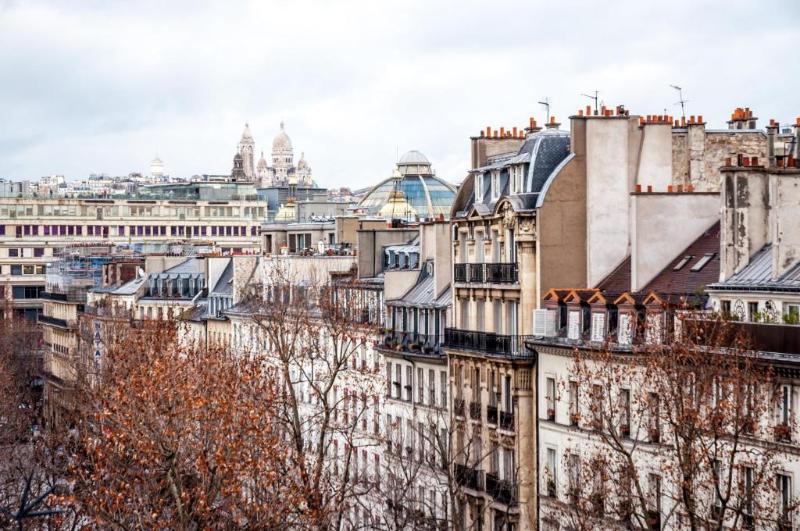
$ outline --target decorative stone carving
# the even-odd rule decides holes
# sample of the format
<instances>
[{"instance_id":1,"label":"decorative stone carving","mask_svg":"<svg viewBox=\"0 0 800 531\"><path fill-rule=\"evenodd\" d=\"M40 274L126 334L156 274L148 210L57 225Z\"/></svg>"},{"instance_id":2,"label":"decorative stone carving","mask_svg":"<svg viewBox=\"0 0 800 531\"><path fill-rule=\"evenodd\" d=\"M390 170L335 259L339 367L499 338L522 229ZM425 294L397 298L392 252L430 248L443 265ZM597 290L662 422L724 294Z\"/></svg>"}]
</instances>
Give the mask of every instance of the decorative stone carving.
<instances>
[{"instance_id":1,"label":"decorative stone carving","mask_svg":"<svg viewBox=\"0 0 800 531\"><path fill-rule=\"evenodd\" d=\"M516 218L516 214L510 204L506 203L503 207L501 212L503 224L507 228L511 228L515 224Z\"/></svg>"},{"instance_id":2,"label":"decorative stone carving","mask_svg":"<svg viewBox=\"0 0 800 531\"><path fill-rule=\"evenodd\" d=\"M535 237L536 233L536 223L534 218L530 217L527 217L520 220L519 224L520 230L523 233L528 234Z\"/></svg>"}]
</instances>

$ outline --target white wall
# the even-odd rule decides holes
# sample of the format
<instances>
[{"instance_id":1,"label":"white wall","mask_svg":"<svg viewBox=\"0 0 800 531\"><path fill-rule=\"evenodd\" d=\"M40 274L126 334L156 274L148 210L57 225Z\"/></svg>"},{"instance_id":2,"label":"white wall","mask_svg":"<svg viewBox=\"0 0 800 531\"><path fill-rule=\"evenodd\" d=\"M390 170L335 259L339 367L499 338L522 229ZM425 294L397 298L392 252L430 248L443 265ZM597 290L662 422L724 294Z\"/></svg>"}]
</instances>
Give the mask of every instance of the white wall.
<instances>
[{"instance_id":1,"label":"white wall","mask_svg":"<svg viewBox=\"0 0 800 531\"><path fill-rule=\"evenodd\" d=\"M632 195L632 211L631 284L632 291L639 291L706 230L719 220L720 201L718 193L645 193Z\"/></svg>"},{"instance_id":2,"label":"white wall","mask_svg":"<svg viewBox=\"0 0 800 531\"><path fill-rule=\"evenodd\" d=\"M642 142L639 160L636 184L641 184L646 191L648 185L652 186L653 191L660 192L665 192L668 185L672 184L672 125L668 123L662 124L646 124L642 129Z\"/></svg>"},{"instance_id":3,"label":"white wall","mask_svg":"<svg viewBox=\"0 0 800 531\"><path fill-rule=\"evenodd\" d=\"M596 285L616 267L627 256L629 248L629 191L630 186L629 165L628 119L603 118L587 120L586 131L587 233L587 285L592 286Z\"/></svg>"}]
</instances>

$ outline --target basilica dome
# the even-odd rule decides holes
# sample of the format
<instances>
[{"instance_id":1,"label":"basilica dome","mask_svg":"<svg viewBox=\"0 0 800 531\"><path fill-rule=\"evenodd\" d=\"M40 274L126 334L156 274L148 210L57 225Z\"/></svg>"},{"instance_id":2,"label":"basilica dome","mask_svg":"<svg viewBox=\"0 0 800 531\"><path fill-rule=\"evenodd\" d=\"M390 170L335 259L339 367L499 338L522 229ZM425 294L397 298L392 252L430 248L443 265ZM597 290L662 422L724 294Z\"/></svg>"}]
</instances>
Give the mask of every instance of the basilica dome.
<instances>
[{"instance_id":1,"label":"basilica dome","mask_svg":"<svg viewBox=\"0 0 800 531\"><path fill-rule=\"evenodd\" d=\"M272 146L273 152L287 152L292 150L292 146L291 141L289 137L284 130L284 125L281 121L280 127L280 131L274 138Z\"/></svg>"}]
</instances>

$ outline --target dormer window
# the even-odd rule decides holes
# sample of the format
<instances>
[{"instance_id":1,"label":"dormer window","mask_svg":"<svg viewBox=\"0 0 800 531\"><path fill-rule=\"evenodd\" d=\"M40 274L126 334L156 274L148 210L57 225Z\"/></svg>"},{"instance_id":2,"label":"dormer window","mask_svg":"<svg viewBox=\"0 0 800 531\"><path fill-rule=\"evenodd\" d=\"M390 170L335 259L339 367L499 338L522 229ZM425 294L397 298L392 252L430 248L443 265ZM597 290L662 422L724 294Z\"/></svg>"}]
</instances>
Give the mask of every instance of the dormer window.
<instances>
[{"instance_id":1,"label":"dormer window","mask_svg":"<svg viewBox=\"0 0 800 531\"><path fill-rule=\"evenodd\" d=\"M693 256L691 255L686 255L675 265L673 269L674 271L678 271L680 270L691 260Z\"/></svg>"},{"instance_id":2,"label":"dormer window","mask_svg":"<svg viewBox=\"0 0 800 531\"><path fill-rule=\"evenodd\" d=\"M493 201L498 199L500 195L501 190L500 189L500 174L498 170L494 170L496 171L492 171L491 178L491 197Z\"/></svg>"},{"instance_id":3,"label":"dormer window","mask_svg":"<svg viewBox=\"0 0 800 531\"><path fill-rule=\"evenodd\" d=\"M591 320L591 341L596 342L600 342L604 341L606 333L605 331L606 323L606 312L593 312Z\"/></svg>"},{"instance_id":4,"label":"dormer window","mask_svg":"<svg viewBox=\"0 0 800 531\"><path fill-rule=\"evenodd\" d=\"M575 340L580 339L580 311L576 310L570 310L568 313L568 339Z\"/></svg>"},{"instance_id":5,"label":"dormer window","mask_svg":"<svg viewBox=\"0 0 800 531\"><path fill-rule=\"evenodd\" d=\"M617 340L620 345L630 345L632 340L632 328L633 324L632 315L628 312L624 312L619 315L618 337Z\"/></svg>"},{"instance_id":6,"label":"dormer window","mask_svg":"<svg viewBox=\"0 0 800 531\"><path fill-rule=\"evenodd\" d=\"M476 175L475 180L475 202L479 203L483 202L484 176L482 173Z\"/></svg>"}]
</instances>

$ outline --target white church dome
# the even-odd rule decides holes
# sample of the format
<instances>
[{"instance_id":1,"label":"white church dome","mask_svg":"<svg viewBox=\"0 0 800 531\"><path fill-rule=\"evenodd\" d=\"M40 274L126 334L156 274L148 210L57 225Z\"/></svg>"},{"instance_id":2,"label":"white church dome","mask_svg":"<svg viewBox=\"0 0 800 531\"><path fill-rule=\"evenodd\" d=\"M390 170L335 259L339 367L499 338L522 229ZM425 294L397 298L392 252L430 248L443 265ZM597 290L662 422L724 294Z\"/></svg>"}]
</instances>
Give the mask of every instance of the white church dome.
<instances>
[{"instance_id":1,"label":"white church dome","mask_svg":"<svg viewBox=\"0 0 800 531\"><path fill-rule=\"evenodd\" d=\"M284 128L284 124L282 121L280 125L281 130L275 137L273 141L273 152L284 151L288 151L292 150L292 145L289 136L285 133Z\"/></svg>"}]
</instances>

